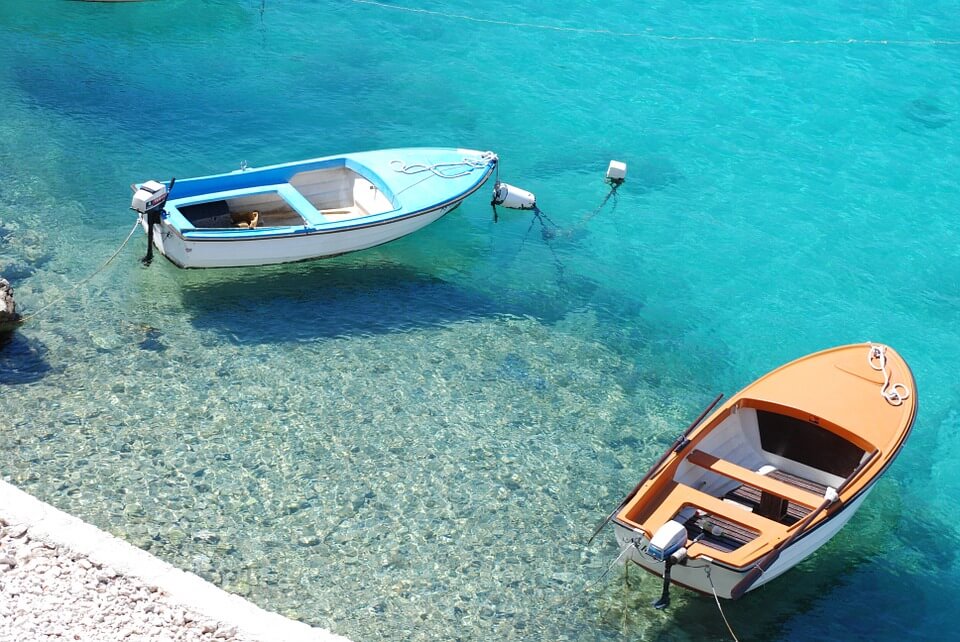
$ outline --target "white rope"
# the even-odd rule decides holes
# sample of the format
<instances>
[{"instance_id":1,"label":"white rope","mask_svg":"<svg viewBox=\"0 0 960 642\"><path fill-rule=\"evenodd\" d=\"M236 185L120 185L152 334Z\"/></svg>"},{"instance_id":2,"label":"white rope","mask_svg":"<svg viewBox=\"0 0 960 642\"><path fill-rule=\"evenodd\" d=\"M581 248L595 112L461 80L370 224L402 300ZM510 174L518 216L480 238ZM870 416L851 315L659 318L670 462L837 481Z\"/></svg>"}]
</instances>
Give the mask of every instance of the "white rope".
<instances>
[{"instance_id":1,"label":"white rope","mask_svg":"<svg viewBox=\"0 0 960 642\"><path fill-rule=\"evenodd\" d=\"M124 241L110 257L98 268L91 274L85 278L77 282L74 286L58 297L48 303L35 312L23 317L20 321L21 324L31 320L41 314L54 305L61 302L69 295L84 284L88 282L103 270L118 256L142 222L142 215L140 215ZM148 238L148 243L152 241Z\"/></svg>"},{"instance_id":2,"label":"white rope","mask_svg":"<svg viewBox=\"0 0 960 642\"><path fill-rule=\"evenodd\" d=\"M424 9L391 5L373 0L350 0L354 3L373 6L384 9L429 15L452 19L519 28L536 29L579 34L598 35L625 38L637 38L662 41L679 42L711 42L731 44L790 45L816 46L823 45L847 46L851 45L872 46L960 46L960 40L936 39L866 39L850 38L828 39L782 39L763 37L744 38L717 36L690 36L666 35L649 32L623 32L606 29L583 28L491 19Z\"/></svg>"},{"instance_id":3,"label":"white rope","mask_svg":"<svg viewBox=\"0 0 960 642\"><path fill-rule=\"evenodd\" d=\"M587 582L578 590L560 598L543 608L541 612L547 612L560 606L568 603L572 600L583 595L591 590L605 578L609 573L624 557L631 550L630 545L624 547L620 553L606 568L598 577L593 580ZM636 540L630 543L637 548Z\"/></svg>"},{"instance_id":4,"label":"white rope","mask_svg":"<svg viewBox=\"0 0 960 642\"><path fill-rule=\"evenodd\" d=\"M708 564L705 568L705 572L710 583L714 598L722 618L734 642L739 642L737 637L727 619L724 613L717 593L711 577L711 568Z\"/></svg>"},{"instance_id":5,"label":"white rope","mask_svg":"<svg viewBox=\"0 0 960 642\"><path fill-rule=\"evenodd\" d=\"M389 163L395 171L411 175L424 172L429 172L442 178L451 179L468 175L476 169L484 168L497 159L497 155L489 151L481 154L479 158L464 157L460 162L437 163L429 165L418 163L407 165L399 160L393 160ZM451 167L467 167L456 173L447 173L442 170Z\"/></svg>"},{"instance_id":6,"label":"white rope","mask_svg":"<svg viewBox=\"0 0 960 642\"><path fill-rule=\"evenodd\" d=\"M881 390L881 394L892 406L900 406L905 400L909 399L911 392L907 386L901 383L890 383L890 374L887 369L886 345L871 344L868 356L868 363L873 370L882 372L884 378L884 382Z\"/></svg>"}]
</instances>

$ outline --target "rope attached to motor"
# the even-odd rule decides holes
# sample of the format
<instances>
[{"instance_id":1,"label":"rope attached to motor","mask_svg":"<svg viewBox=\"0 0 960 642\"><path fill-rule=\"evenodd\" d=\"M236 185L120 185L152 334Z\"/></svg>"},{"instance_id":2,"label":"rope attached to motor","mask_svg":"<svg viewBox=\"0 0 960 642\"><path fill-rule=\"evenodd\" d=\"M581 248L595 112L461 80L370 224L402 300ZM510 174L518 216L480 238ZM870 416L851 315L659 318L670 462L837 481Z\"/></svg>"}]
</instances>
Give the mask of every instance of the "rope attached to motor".
<instances>
[{"instance_id":1,"label":"rope attached to motor","mask_svg":"<svg viewBox=\"0 0 960 642\"><path fill-rule=\"evenodd\" d=\"M71 288L36 311L19 319L19 324L24 324L37 317L56 304L60 303L68 296L80 287L87 283L106 268L120 253L129 241L142 222L142 215L137 220L124 240L111 256L92 273L74 284Z\"/></svg>"}]
</instances>

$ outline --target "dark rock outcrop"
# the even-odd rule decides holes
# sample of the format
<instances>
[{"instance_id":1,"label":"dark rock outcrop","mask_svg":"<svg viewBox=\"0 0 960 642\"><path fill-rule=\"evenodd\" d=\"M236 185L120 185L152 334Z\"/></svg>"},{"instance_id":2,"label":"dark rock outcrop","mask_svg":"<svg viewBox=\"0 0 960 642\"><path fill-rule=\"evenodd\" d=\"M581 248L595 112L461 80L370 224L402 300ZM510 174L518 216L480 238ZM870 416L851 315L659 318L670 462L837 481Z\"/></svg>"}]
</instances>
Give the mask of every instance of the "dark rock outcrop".
<instances>
[{"instance_id":1,"label":"dark rock outcrop","mask_svg":"<svg viewBox=\"0 0 960 642\"><path fill-rule=\"evenodd\" d=\"M16 306L13 294L13 290L9 283L6 279L0 278L0 339L12 332L19 323L20 316L16 311Z\"/></svg>"}]
</instances>

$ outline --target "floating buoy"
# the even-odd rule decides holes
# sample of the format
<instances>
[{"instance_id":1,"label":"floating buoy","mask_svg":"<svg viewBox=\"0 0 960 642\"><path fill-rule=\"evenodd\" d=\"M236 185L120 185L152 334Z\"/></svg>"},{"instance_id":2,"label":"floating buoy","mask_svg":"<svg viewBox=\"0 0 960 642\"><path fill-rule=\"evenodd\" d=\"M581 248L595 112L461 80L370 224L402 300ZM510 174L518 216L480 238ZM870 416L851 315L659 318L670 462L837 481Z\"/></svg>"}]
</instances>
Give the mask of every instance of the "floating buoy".
<instances>
[{"instance_id":1,"label":"floating buoy","mask_svg":"<svg viewBox=\"0 0 960 642\"><path fill-rule=\"evenodd\" d=\"M626 177L627 167L625 163L619 161L611 160L608 167L606 175L606 181L611 184L618 186L624 182Z\"/></svg>"},{"instance_id":2,"label":"floating buoy","mask_svg":"<svg viewBox=\"0 0 960 642\"><path fill-rule=\"evenodd\" d=\"M504 183L498 181L494 187L492 205L500 205L504 207L513 209L530 210L536 208L536 197L532 193L514 186Z\"/></svg>"}]
</instances>

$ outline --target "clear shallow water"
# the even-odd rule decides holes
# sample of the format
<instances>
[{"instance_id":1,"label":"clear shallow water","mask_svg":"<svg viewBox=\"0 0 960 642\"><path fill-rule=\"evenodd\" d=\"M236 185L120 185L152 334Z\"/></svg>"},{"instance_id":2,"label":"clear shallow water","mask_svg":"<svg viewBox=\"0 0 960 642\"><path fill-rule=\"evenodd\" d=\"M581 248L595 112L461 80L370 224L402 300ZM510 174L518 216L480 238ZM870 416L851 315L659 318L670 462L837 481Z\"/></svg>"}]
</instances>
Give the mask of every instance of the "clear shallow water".
<instances>
[{"instance_id":1,"label":"clear shallow water","mask_svg":"<svg viewBox=\"0 0 960 642\"><path fill-rule=\"evenodd\" d=\"M646 607L660 590L654 578L605 571L616 553L610 534L585 547L590 531L715 392L732 392L778 364L829 345L866 340L889 342L908 358L922 390L921 414L907 448L854 520L837 538L788 576L724 610L741 639L904 639L948 635L957 587L957 383L960 264L956 226L960 46L928 43L955 40L960 29L950 3L888 3L839 11L829 3L557 3L528 10L498 1L454 12L485 20L612 31L622 35L512 26L354 3L198 2L175 0L112 4L16 1L0 5L0 271L13 282L22 311L36 310L100 267L133 224L127 184L152 177L187 176L352 150L423 144L492 148L502 156L502 178L533 191L560 233L546 240L527 214L504 211L496 225L481 195L424 231L385 247L335 260L259 270L183 272L161 261L141 269L142 234L105 273L20 331L0 353L1 474L28 491L271 609L361 640L454 639L728 639L713 601L677 590L667 614ZM602 174L614 157L630 165L617 203L588 218L607 193ZM928 44L812 43L887 38ZM448 4L424 1L394 5L444 11Z\"/></svg>"}]
</instances>

